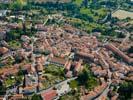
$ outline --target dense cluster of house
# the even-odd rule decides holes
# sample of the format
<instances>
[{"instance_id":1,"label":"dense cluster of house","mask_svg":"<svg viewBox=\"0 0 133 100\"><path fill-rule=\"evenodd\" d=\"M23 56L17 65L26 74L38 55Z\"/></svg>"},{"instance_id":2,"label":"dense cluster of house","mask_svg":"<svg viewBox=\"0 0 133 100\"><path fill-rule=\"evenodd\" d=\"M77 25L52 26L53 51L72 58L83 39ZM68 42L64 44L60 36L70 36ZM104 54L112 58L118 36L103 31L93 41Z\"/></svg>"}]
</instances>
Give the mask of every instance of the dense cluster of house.
<instances>
[{"instance_id":1,"label":"dense cluster of house","mask_svg":"<svg viewBox=\"0 0 133 100\"><path fill-rule=\"evenodd\" d=\"M133 68L132 66L133 62L133 58L123 51L118 48L119 42L117 46L113 43L103 43L99 41L96 36L91 36L78 30L69 25L64 25L64 27L54 26L46 26L42 23L37 23L33 26L37 31L34 37L30 37L26 35L21 35L21 41L22 47L16 50L12 50L4 40L7 36L6 35L6 30L0 27L0 51L1 61L0 65L7 66L0 69L0 81L3 82L10 76L14 76L18 74L21 69L25 74L22 81L20 86L12 85L18 89L13 92L17 94L12 96L11 95L10 100L17 100L24 97L23 95L28 94L37 93L42 87L42 81L47 79L43 76L43 72L48 64L52 64L65 69L64 72L66 77L69 78L76 76L84 69L83 64L86 63L90 64L91 70L94 75L98 78L103 80L102 84L94 89L94 90L87 93L83 92L82 96L82 100L87 100L95 97L101 93L109 85L106 83L110 78L112 81L112 85L116 85L120 83L124 80L129 80L133 81ZM51 89L52 90L42 93L41 95L44 100L52 100L60 95L59 89L55 90ZM3 25L9 29L9 30L13 29L22 28L22 26L16 23L10 23L10 24ZM18 64L13 64L9 65L9 62L17 61L16 60L21 62ZM65 90L69 92L69 89ZM116 58L120 57L121 59ZM65 93L65 91L62 92Z\"/></svg>"},{"instance_id":2,"label":"dense cluster of house","mask_svg":"<svg viewBox=\"0 0 133 100\"><path fill-rule=\"evenodd\" d=\"M94 88L94 90L89 92L83 91L81 92L83 92L83 96L81 96L81 100L91 100L95 98L99 95L100 95L100 93L104 91L104 90L107 86L107 83L104 83L99 86ZM103 100L103 99L102 98L102 100Z\"/></svg>"}]
</instances>

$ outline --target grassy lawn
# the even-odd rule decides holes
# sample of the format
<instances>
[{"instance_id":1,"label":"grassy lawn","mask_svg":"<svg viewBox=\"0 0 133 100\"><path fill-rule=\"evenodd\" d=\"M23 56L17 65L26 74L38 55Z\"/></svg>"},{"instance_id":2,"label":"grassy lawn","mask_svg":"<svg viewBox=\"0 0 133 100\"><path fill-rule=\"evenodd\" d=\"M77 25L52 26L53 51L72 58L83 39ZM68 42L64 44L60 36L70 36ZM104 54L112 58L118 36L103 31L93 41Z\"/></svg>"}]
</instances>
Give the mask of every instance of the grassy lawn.
<instances>
[{"instance_id":1,"label":"grassy lawn","mask_svg":"<svg viewBox=\"0 0 133 100\"><path fill-rule=\"evenodd\" d=\"M46 89L54 85L55 84L64 80L64 77L60 76L56 76L51 74L44 74L44 77L46 77L46 80L42 82L44 90L45 89Z\"/></svg>"},{"instance_id":2,"label":"grassy lawn","mask_svg":"<svg viewBox=\"0 0 133 100\"><path fill-rule=\"evenodd\" d=\"M73 89L78 88L78 82L76 80L72 80L70 83L70 87Z\"/></svg>"},{"instance_id":3,"label":"grassy lawn","mask_svg":"<svg viewBox=\"0 0 133 100\"><path fill-rule=\"evenodd\" d=\"M67 94L63 96L59 99L62 100L80 100L80 95L78 94L73 94L75 95L71 94Z\"/></svg>"},{"instance_id":4,"label":"grassy lawn","mask_svg":"<svg viewBox=\"0 0 133 100\"><path fill-rule=\"evenodd\" d=\"M93 15L90 9L86 8L81 8L80 11L81 14Z\"/></svg>"},{"instance_id":5,"label":"grassy lawn","mask_svg":"<svg viewBox=\"0 0 133 100\"><path fill-rule=\"evenodd\" d=\"M4 81L5 86L8 87L9 87L15 84L15 79L8 78L8 79Z\"/></svg>"},{"instance_id":6,"label":"grassy lawn","mask_svg":"<svg viewBox=\"0 0 133 100\"><path fill-rule=\"evenodd\" d=\"M49 64L51 65L48 65L45 69L45 73L49 73L53 75L59 76L64 74L64 67L59 67L55 65Z\"/></svg>"},{"instance_id":7,"label":"grassy lawn","mask_svg":"<svg viewBox=\"0 0 133 100\"><path fill-rule=\"evenodd\" d=\"M63 74L64 74L64 68L63 67L59 67L55 65L49 64L51 65L48 65L45 69L45 71L43 75L43 76L47 79L42 82L44 90L45 89L46 89L54 85L55 84L56 84L64 80L65 80L65 78Z\"/></svg>"},{"instance_id":8,"label":"grassy lawn","mask_svg":"<svg viewBox=\"0 0 133 100\"><path fill-rule=\"evenodd\" d=\"M64 20L68 20L66 21L68 22L73 26L80 29L85 31L90 32L95 29L97 28L104 31L105 27L105 25L101 25L97 23L93 22L89 23L91 22L87 22L83 20L76 18L72 18L68 17Z\"/></svg>"},{"instance_id":9,"label":"grassy lawn","mask_svg":"<svg viewBox=\"0 0 133 100\"><path fill-rule=\"evenodd\" d=\"M20 45L19 41L13 40L9 42L8 41L9 46L13 48L20 48L21 47L21 43Z\"/></svg>"},{"instance_id":10,"label":"grassy lawn","mask_svg":"<svg viewBox=\"0 0 133 100\"><path fill-rule=\"evenodd\" d=\"M7 63L4 65L8 65L6 66L11 65L14 63L14 60L15 62L14 58L8 57L7 59Z\"/></svg>"},{"instance_id":11,"label":"grassy lawn","mask_svg":"<svg viewBox=\"0 0 133 100\"><path fill-rule=\"evenodd\" d=\"M81 5L83 0L75 0L74 3L79 6Z\"/></svg>"},{"instance_id":12,"label":"grassy lawn","mask_svg":"<svg viewBox=\"0 0 133 100\"><path fill-rule=\"evenodd\" d=\"M108 11L104 8L101 8L96 10L87 8L81 8L80 11L81 14L84 14L89 16L93 18L94 21L98 21L96 20L103 18L101 17L106 16L107 12Z\"/></svg>"},{"instance_id":13,"label":"grassy lawn","mask_svg":"<svg viewBox=\"0 0 133 100\"><path fill-rule=\"evenodd\" d=\"M107 14L107 9L103 8L98 9L93 11L99 14L99 15L104 16Z\"/></svg>"}]
</instances>

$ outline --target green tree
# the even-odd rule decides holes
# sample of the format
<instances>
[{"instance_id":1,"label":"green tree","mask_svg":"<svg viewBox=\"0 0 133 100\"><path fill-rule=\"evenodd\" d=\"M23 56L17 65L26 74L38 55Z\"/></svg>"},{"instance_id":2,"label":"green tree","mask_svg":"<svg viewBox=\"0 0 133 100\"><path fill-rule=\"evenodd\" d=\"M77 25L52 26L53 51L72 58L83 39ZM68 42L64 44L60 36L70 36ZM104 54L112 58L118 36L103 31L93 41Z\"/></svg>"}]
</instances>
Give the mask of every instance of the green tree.
<instances>
[{"instance_id":1,"label":"green tree","mask_svg":"<svg viewBox=\"0 0 133 100\"><path fill-rule=\"evenodd\" d=\"M10 8L14 10L22 10L25 5L26 7L27 1L25 0L16 0L15 2L11 3Z\"/></svg>"},{"instance_id":2,"label":"green tree","mask_svg":"<svg viewBox=\"0 0 133 100\"><path fill-rule=\"evenodd\" d=\"M81 74L80 73L77 80L80 86L81 85L86 87L86 88L90 90L94 88L94 87L98 85L98 82L89 69L89 66L87 65L86 64L85 68Z\"/></svg>"},{"instance_id":3,"label":"green tree","mask_svg":"<svg viewBox=\"0 0 133 100\"><path fill-rule=\"evenodd\" d=\"M20 33L17 33L16 30L11 30L11 31L7 33L7 37L8 35L7 40L14 40L20 37Z\"/></svg>"},{"instance_id":4,"label":"green tree","mask_svg":"<svg viewBox=\"0 0 133 100\"><path fill-rule=\"evenodd\" d=\"M41 95L34 94L31 99L32 100L43 100L41 96Z\"/></svg>"},{"instance_id":5,"label":"green tree","mask_svg":"<svg viewBox=\"0 0 133 100\"><path fill-rule=\"evenodd\" d=\"M131 100L131 99L133 95L133 82L125 82L121 84L119 89L118 90L120 100Z\"/></svg>"},{"instance_id":6,"label":"green tree","mask_svg":"<svg viewBox=\"0 0 133 100\"><path fill-rule=\"evenodd\" d=\"M4 95L6 92L6 90L4 86L0 86L0 95Z\"/></svg>"},{"instance_id":7,"label":"green tree","mask_svg":"<svg viewBox=\"0 0 133 100\"><path fill-rule=\"evenodd\" d=\"M78 78L79 84L84 85L86 85L88 81L89 77L89 74L85 68L81 74L79 74Z\"/></svg>"},{"instance_id":8,"label":"green tree","mask_svg":"<svg viewBox=\"0 0 133 100\"><path fill-rule=\"evenodd\" d=\"M133 46L132 46L128 49L128 53L133 53Z\"/></svg>"}]
</instances>

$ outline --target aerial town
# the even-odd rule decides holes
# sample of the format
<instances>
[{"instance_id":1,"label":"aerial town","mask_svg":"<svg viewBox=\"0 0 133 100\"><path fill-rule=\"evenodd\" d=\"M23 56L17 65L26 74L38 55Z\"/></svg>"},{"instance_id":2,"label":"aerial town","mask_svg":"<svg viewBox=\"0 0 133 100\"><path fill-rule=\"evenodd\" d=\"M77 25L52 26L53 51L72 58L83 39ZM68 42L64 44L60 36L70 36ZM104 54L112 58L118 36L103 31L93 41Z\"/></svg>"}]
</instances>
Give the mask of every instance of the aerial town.
<instances>
[{"instance_id":1,"label":"aerial town","mask_svg":"<svg viewBox=\"0 0 133 100\"><path fill-rule=\"evenodd\" d=\"M35 0L0 0L0 100L132 100L133 98L133 1L131 0L127 2L123 0L112 1L106 0L58 0L39 0L41 1ZM94 7L99 5L99 8ZM130 8L129 12L126 10Z\"/></svg>"}]
</instances>

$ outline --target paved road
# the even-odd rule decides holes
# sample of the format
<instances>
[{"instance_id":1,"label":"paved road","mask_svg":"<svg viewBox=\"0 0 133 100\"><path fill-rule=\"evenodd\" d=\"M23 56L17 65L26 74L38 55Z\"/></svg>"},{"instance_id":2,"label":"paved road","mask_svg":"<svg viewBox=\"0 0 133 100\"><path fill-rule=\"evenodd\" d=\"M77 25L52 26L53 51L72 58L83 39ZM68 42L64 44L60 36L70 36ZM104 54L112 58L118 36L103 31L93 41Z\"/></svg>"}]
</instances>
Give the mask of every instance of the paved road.
<instances>
[{"instance_id":1,"label":"paved road","mask_svg":"<svg viewBox=\"0 0 133 100\"><path fill-rule=\"evenodd\" d=\"M107 95L110 89L109 88L112 82L110 81L108 84L107 88L103 91L101 95L94 100L101 100L102 97L107 97Z\"/></svg>"},{"instance_id":2,"label":"paved road","mask_svg":"<svg viewBox=\"0 0 133 100\"><path fill-rule=\"evenodd\" d=\"M126 44L126 40L127 42L130 36L130 33L128 31L124 30L122 31L127 34L125 38L123 40L119 47L119 48L123 46L124 44L125 42Z\"/></svg>"},{"instance_id":3,"label":"paved road","mask_svg":"<svg viewBox=\"0 0 133 100\"><path fill-rule=\"evenodd\" d=\"M97 100L101 100L102 97L107 97L107 95L110 89L109 89L112 82L111 78L111 74L112 74L108 68L108 72L109 80L107 88L102 92L100 96L95 99Z\"/></svg>"},{"instance_id":4,"label":"paved road","mask_svg":"<svg viewBox=\"0 0 133 100\"><path fill-rule=\"evenodd\" d=\"M17 91L17 87L14 87L14 88L6 90L6 94L4 95L4 99L2 100L9 100L7 99L8 97L9 96L13 93L16 93Z\"/></svg>"},{"instance_id":5,"label":"paved road","mask_svg":"<svg viewBox=\"0 0 133 100\"><path fill-rule=\"evenodd\" d=\"M48 17L43 24L44 26L46 24L49 19L49 15Z\"/></svg>"},{"instance_id":6,"label":"paved road","mask_svg":"<svg viewBox=\"0 0 133 100\"><path fill-rule=\"evenodd\" d=\"M77 79L77 77L73 77L75 78L71 78L66 80L54 85L49 88L45 90L43 90L37 93L38 94L44 93L54 88L55 87L57 87L61 85L71 81Z\"/></svg>"},{"instance_id":7,"label":"paved road","mask_svg":"<svg viewBox=\"0 0 133 100\"><path fill-rule=\"evenodd\" d=\"M33 37L32 38L33 40L31 44L32 49L31 50L33 62L32 63L32 67L34 67L35 69L36 63L36 58L35 60L36 54L34 54L34 43L36 42L37 38ZM38 80L38 75L36 71L35 74L35 80L37 84L38 82L39 78Z\"/></svg>"}]
</instances>

